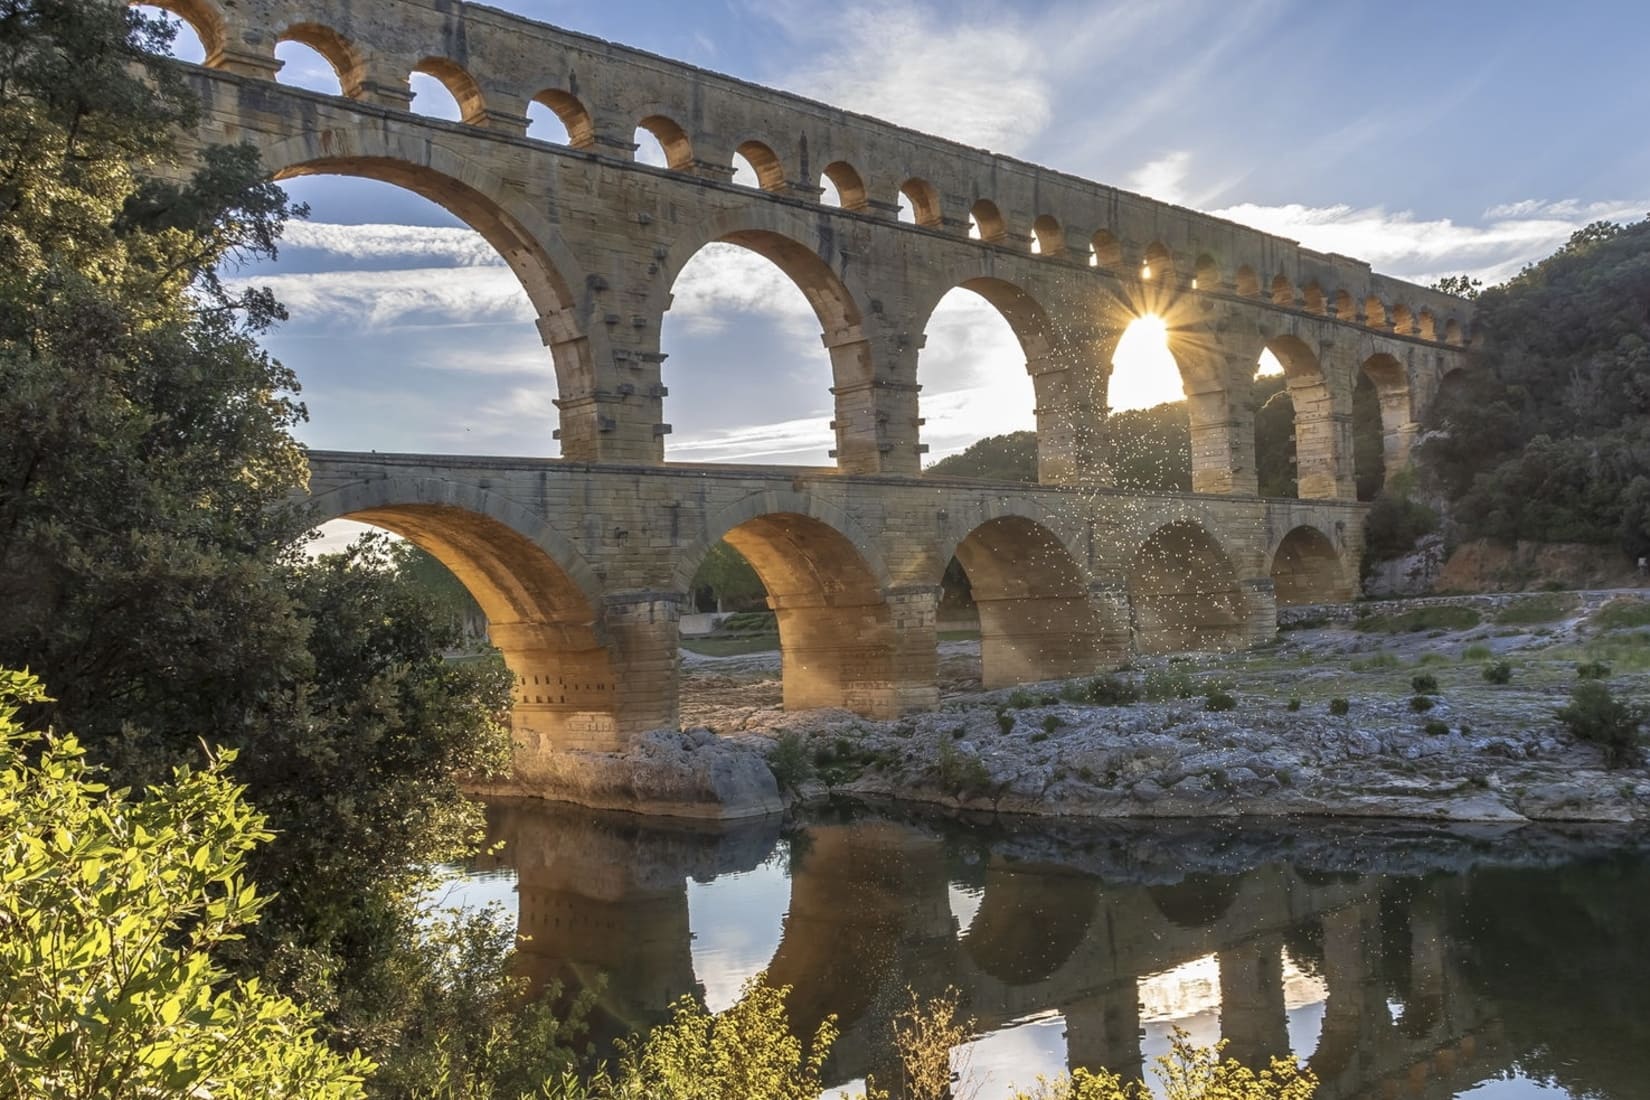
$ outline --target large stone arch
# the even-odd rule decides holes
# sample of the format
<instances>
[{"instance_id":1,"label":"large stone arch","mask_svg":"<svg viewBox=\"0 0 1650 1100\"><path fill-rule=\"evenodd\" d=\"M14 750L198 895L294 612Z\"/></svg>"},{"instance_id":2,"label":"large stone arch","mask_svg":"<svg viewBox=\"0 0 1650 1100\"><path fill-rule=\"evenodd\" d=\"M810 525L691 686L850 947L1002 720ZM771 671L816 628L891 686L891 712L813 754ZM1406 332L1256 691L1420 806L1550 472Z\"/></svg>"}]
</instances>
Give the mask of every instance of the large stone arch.
<instances>
[{"instance_id":1,"label":"large stone arch","mask_svg":"<svg viewBox=\"0 0 1650 1100\"><path fill-rule=\"evenodd\" d=\"M600 590L592 568L569 542L523 506L475 486L450 481L411 477L351 482L313 497L310 503L313 520L349 519L374 525L404 537L437 558L465 585L488 618L490 638L517 679L512 717L516 783L530 784L545 766L545 753L560 749L611 750L622 746L626 734L656 723L657 716L626 714L616 674L614 647L602 621Z\"/></svg>"},{"instance_id":2,"label":"large stone arch","mask_svg":"<svg viewBox=\"0 0 1650 1100\"><path fill-rule=\"evenodd\" d=\"M549 221L514 194L513 189L491 171L434 140L400 141L390 127L322 129L263 143L259 149L265 166L276 180L312 175L343 175L376 180L409 190L442 206L480 234L510 266L538 315L537 328L553 359L562 408L560 437L564 457L586 461L598 458L599 417L593 396L603 388L601 377L605 350L603 333L592 333L587 322L590 306L583 269Z\"/></svg>"},{"instance_id":3,"label":"large stone arch","mask_svg":"<svg viewBox=\"0 0 1650 1100\"><path fill-rule=\"evenodd\" d=\"M1342 394L1312 346L1299 335L1282 334L1269 337L1264 344L1282 365L1293 410L1296 450L1297 496L1303 499L1338 499L1351 496L1351 420L1350 393Z\"/></svg>"},{"instance_id":4,"label":"large stone arch","mask_svg":"<svg viewBox=\"0 0 1650 1100\"><path fill-rule=\"evenodd\" d=\"M226 49L233 39L224 10L216 0L140 0L182 20L199 39L204 53L202 64L209 68L226 68ZM130 0L133 7L139 0Z\"/></svg>"},{"instance_id":5,"label":"large stone arch","mask_svg":"<svg viewBox=\"0 0 1650 1100\"><path fill-rule=\"evenodd\" d=\"M1084 941L1100 905L1100 882L1090 875L1060 867L1027 867L994 861L986 869L982 902L961 945L966 956L984 973L1011 987L1021 987L1044 981L1060 970Z\"/></svg>"},{"instance_id":6,"label":"large stone arch","mask_svg":"<svg viewBox=\"0 0 1650 1100\"><path fill-rule=\"evenodd\" d=\"M1372 387L1378 405L1381 428L1381 448L1382 482L1408 465L1410 449L1418 432L1409 373L1401 360L1388 351L1374 351L1361 360L1359 367L1359 385L1365 380Z\"/></svg>"},{"instance_id":7,"label":"large stone arch","mask_svg":"<svg viewBox=\"0 0 1650 1100\"><path fill-rule=\"evenodd\" d=\"M750 563L767 592L768 603L776 615L780 641L783 700L788 711L836 706L872 717L891 717L930 700L910 698L903 685L916 681L932 695L933 653L906 653L887 596L887 568L868 538L831 507L797 493L766 493L749 497L712 518L705 537L677 561L676 582L686 591L699 561L718 538L728 543Z\"/></svg>"},{"instance_id":8,"label":"large stone arch","mask_svg":"<svg viewBox=\"0 0 1650 1100\"><path fill-rule=\"evenodd\" d=\"M1241 649L1246 643L1247 606L1232 559L1215 536L1199 523L1179 519L1159 527L1137 546L1129 566L1128 590L1134 645L1142 653L1171 653L1188 651Z\"/></svg>"},{"instance_id":9,"label":"large stone arch","mask_svg":"<svg viewBox=\"0 0 1650 1100\"><path fill-rule=\"evenodd\" d=\"M1108 621L1107 606L1091 597L1089 575L1054 521L1006 507L970 527L953 542L942 561L955 557L967 575L980 622L982 685L988 689L1016 684L1086 675L1122 660L1122 624Z\"/></svg>"},{"instance_id":10,"label":"large stone arch","mask_svg":"<svg viewBox=\"0 0 1650 1100\"><path fill-rule=\"evenodd\" d=\"M1286 532L1271 551L1269 571L1278 607L1346 602L1354 597L1353 585L1345 562L1333 539L1315 526L1301 525Z\"/></svg>"}]
</instances>

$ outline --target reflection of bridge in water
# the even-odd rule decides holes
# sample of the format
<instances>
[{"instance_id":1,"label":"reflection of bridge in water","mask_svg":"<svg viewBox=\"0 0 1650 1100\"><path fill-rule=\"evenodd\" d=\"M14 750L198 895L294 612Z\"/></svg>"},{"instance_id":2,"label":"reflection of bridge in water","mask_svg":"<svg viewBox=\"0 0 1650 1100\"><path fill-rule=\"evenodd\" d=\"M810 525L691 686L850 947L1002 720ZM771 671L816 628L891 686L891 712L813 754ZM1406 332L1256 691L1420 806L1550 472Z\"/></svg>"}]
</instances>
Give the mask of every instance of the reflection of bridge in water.
<instances>
[{"instance_id":1,"label":"reflection of bridge in water","mask_svg":"<svg viewBox=\"0 0 1650 1100\"><path fill-rule=\"evenodd\" d=\"M1052 1011L1064 1018L1067 1064L1136 1073L1142 1070L1141 980L1212 955L1218 960L1219 1026L1232 1055L1253 1064L1289 1050L1285 958L1325 990L1319 1038L1307 1059L1322 1081L1322 1100L1370 1097L1450 1097L1510 1065L1492 1009L1467 987L1446 935L1447 916L1460 903L1461 879L1315 872L1303 864L1260 862L1241 874L1166 872L1164 862L1098 874L1069 852L1022 859L997 845L971 853L955 839L916 825L870 821L810 827L792 847L790 906L767 972L774 983L792 986L791 1013L800 1034L833 1013L842 1032L829 1066L832 1078L894 1080L888 1038L891 1016L908 1003L907 987L929 996L954 985L982 1034ZM518 872L524 967L533 980L581 986L606 973L597 1030L618 1034L659 1021L675 997L704 993L693 968L687 882L753 868L771 856L780 837L773 823L730 832L670 833L638 822L547 814L539 806L495 808L493 829ZM960 881L981 891L978 909L964 935L951 906L951 886Z\"/></svg>"}]
</instances>

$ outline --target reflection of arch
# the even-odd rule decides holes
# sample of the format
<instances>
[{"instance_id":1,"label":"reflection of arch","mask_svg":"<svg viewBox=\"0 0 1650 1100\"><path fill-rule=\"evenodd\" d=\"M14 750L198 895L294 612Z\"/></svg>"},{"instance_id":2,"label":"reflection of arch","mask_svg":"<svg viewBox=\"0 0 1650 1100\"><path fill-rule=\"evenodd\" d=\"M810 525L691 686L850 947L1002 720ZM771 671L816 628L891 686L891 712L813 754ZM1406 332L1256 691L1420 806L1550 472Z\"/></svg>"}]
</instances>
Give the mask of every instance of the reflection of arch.
<instances>
[{"instance_id":1,"label":"reflection of arch","mask_svg":"<svg viewBox=\"0 0 1650 1100\"><path fill-rule=\"evenodd\" d=\"M1130 565L1128 590L1135 645L1143 653L1169 653L1196 650L1241 648L1244 642L1244 602L1231 561L1215 537L1193 521L1177 521L1158 528L1137 550Z\"/></svg>"},{"instance_id":2,"label":"reflection of arch","mask_svg":"<svg viewBox=\"0 0 1650 1100\"><path fill-rule=\"evenodd\" d=\"M340 94L350 94L358 88L364 75L364 64L359 52L347 39L334 29L315 22L298 22L288 26L276 35L277 42L291 41L305 46L319 54L330 66L339 80Z\"/></svg>"},{"instance_id":3,"label":"reflection of arch","mask_svg":"<svg viewBox=\"0 0 1650 1100\"><path fill-rule=\"evenodd\" d=\"M868 204L868 194L862 178L856 169L845 161L836 161L826 166L822 174L836 189L841 209L854 211L865 210Z\"/></svg>"},{"instance_id":4,"label":"reflection of arch","mask_svg":"<svg viewBox=\"0 0 1650 1100\"><path fill-rule=\"evenodd\" d=\"M159 8L181 19L195 34L200 41L204 52L203 64L209 67L217 67L224 49L228 43L228 31L223 11L214 0L141 0L146 4Z\"/></svg>"},{"instance_id":5,"label":"reflection of arch","mask_svg":"<svg viewBox=\"0 0 1650 1100\"><path fill-rule=\"evenodd\" d=\"M1095 231L1091 240L1091 265L1108 269L1117 269L1123 265L1123 256L1121 244L1116 235L1105 229Z\"/></svg>"},{"instance_id":6,"label":"reflection of arch","mask_svg":"<svg viewBox=\"0 0 1650 1100\"><path fill-rule=\"evenodd\" d=\"M1147 891L1157 909L1169 921L1179 927L1191 930L1206 928L1221 919L1231 908L1241 890L1241 878L1237 876L1223 876L1200 872L1188 873L1179 883L1147 886Z\"/></svg>"},{"instance_id":7,"label":"reflection of arch","mask_svg":"<svg viewBox=\"0 0 1650 1100\"><path fill-rule=\"evenodd\" d=\"M981 971L1013 988L1046 980L1060 969L1087 935L1099 902L1099 881L1090 875L1057 868L1008 867L995 863L987 868L983 899L963 942L963 950Z\"/></svg>"},{"instance_id":8,"label":"reflection of arch","mask_svg":"<svg viewBox=\"0 0 1650 1100\"><path fill-rule=\"evenodd\" d=\"M1235 289L1240 296L1249 297L1259 297L1261 293L1259 278L1253 268L1247 265L1243 265L1238 270L1235 277Z\"/></svg>"},{"instance_id":9,"label":"reflection of arch","mask_svg":"<svg viewBox=\"0 0 1650 1100\"><path fill-rule=\"evenodd\" d=\"M548 107L562 123L567 133L567 145L576 148L585 148L595 145L594 125L589 112L581 101L571 93L557 89L545 89L533 96L533 101Z\"/></svg>"},{"instance_id":10,"label":"reflection of arch","mask_svg":"<svg viewBox=\"0 0 1650 1100\"><path fill-rule=\"evenodd\" d=\"M1091 674L1108 661L1105 625L1090 603L1086 576L1066 544L1047 525L1021 515L1003 515L976 526L956 546L953 553L967 575L978 612L981 640L982 683L986 688Z\"/></svg>"},{"instance_id":11,"label":"reflection of arch","mask_svg":"<svg viewBox=\"0 0 1650 1100\"><path fill-rule=\"evenodd\" d=\"M744 158L753 170L757 178L758 186L767 191L777 191L784 188L786 181L783 167L778 157L770 147L761 141L747 140L739 145L736 150L736 155Z\"/></svg>"},{"instance_id":12,"label":"reflection of arch","mask_svg":"<svg viewBox=\"0 0 1650 1100\"><path fill-rule=\"evenodd\" d=\"M1053 216L1044 214L1037 217L1033 223L1032 236L1038 254L1047 257L1061 254L1065 247L1064 234L1058 222Z\"/></svg>"},{"instance_id":13,"label":"reflection of arch","mask_svg":"<svg viewBox=\"0 0 1650 1100\"><path fill-rule=\"evenodd\" d=\"M1277 605L1281 607L1341 602L1350 598L1351 594L1339 555L1332 541L1322 532L1311 526L1299 526L1288 532L1279 544L1272 557L1270 575L1274 585Z\"/></svg>"},{"instance_id":14,"label":"reflection of arch","mask_svg":"<svg viewBox=\"0 0 1650 1100\"><path fill-rule=\"evenodd\" d=\"M986 242L994 242L1002 240L1006 234L1005 222L996 204L989 199L979 199L971 209L971 217L980 240Z\"/></svg>"},{"instance_id":15,"label":"reflection of arch","mask_svg":"<svg viewBox=\"0 0 1650 1100\"><path fill-rule=\"evenodd\" d=\"M674 170L684 170L691 167L693 159L692 144L683 128L670 118L660 114L654 114L642 118L637 124L637 128L647 131L657 140L665 156L666 166Z\"/></svg>"},{"instance_id":16,"label":"reflection of arch","mask_svg":"<svg viewBox=\"0 0 1650 1100\"><path fill-rule=\"evenodd\" d=\"M913 178L906 181L900 188L900 192L910 202L913 221L918 225L937 228L942 222L939 193L936 187L927 181L919 178Z\"/></svg>"},{"instance_id":17,"label":"reflection of arch","mask_svg":"<svg viewBox=\"0 0 1650 1100\"><path fill-rule=\"evenodd\" d=\"M1197 258L1194 270L1194 288L1204 291L1215 291L1221 289L1220 271L1215 259L1205 252Z\"/></svg>"},{"instance_id":18,"label":"reflection of arch","mask_svg":"<svg viewBox=\"0 0 1650 1100\"><path fill-rule=\"evenodd\" d=\"M412 67L412 72L421 73L435 78L450 92L458 106L461 120L472 125L485 118L485 101L479 85L466 69L450 59L438 56L430 56L422 59Z\"/></svg>"}]
</instances>

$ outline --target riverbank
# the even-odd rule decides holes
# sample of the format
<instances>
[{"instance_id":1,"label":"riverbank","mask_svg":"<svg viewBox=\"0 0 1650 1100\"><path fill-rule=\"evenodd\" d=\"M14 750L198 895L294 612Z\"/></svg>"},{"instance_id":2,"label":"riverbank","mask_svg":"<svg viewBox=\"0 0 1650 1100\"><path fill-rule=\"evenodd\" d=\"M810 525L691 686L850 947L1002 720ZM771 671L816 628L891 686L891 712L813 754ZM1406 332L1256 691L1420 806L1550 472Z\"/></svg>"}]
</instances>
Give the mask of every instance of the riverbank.
<instances>
[{"instance_id":1,"label":"riverbank","mask_svg":"<svg viewBox=\"0 0 1650 1100\"><path fill-rule=\"evenodd\" d=\"M1054 818L1278 817L1303 816L1505 823L1650 821L1650 768L1608 769L1598 747L1575 740L1558 717L1584 664L1622 699L1650 704L1650 603L1636 593L1545 593L1292 612L1278 642L1260 651L1143 660L1112 675L988 692L979 690L977 642L941 644L941 708L894 721L871 721L838 710L788 714L780 709L777 653L718 658L684 654L684 732L655 731L628 754L568 754L565 798L583 805L706 818L748 817L837 795Z\"/></svg>"}]
</instances>

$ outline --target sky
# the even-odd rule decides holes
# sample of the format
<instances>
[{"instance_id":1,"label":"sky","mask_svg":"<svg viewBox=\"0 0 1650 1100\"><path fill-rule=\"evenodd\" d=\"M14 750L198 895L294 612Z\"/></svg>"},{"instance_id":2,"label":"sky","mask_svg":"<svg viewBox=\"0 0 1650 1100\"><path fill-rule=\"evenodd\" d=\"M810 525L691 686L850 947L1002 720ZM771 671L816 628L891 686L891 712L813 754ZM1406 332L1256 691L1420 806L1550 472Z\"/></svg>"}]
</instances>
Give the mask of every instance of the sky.
<instances>
[{"instance_id":1,"label":"sky","mask_svg":"<svg viewBox=\"0 0 1650 1100\"><path fill-rule=\"evenodd\" d=\"M1497 0L1362 5L1286 0L1152 0L961 3L844 0L826 8L799 0L512 0L509 10L1242 222L1419 282L1466 271L1493 283L1546 254L1589 220L1637 220L1650 212L1650 142L1643 139L1650 73L1641 59L1650 13L1643 0L1584 0L1563 6ZM298 435L315 448L555 456L555 380L524 293L483 242L439 207L383 183L311 176L287 185L311 219L290 226L278 260L230 271L231 278L274 288L292 316L266 343L300 377L311 418ZM665 325L666 460L829 464L830 370L815 318L799 291L763 259L730 245L710 245L683 269ZM918 368L930 461L990 434L1033 426L1033 390L1008 325L980 298L958 289L935 312ZM1179 397L1178 377L1159 341L1117 361L1112 406L1138 408ZM289 42L281 80L336 92L336 80L317 56ZM416 76L414 109L453 118L457 110L438 83ZM531 137L565 138L549 112L536 116Z\"/></svg>"}]
</instances>

